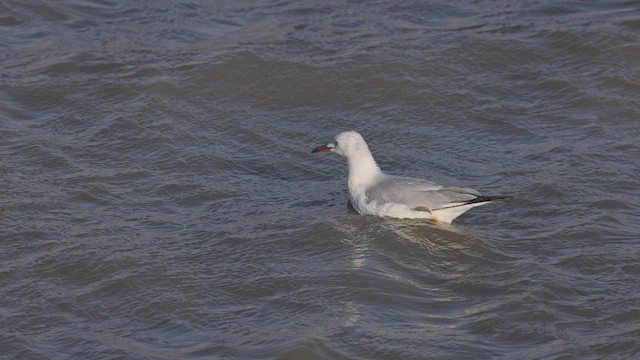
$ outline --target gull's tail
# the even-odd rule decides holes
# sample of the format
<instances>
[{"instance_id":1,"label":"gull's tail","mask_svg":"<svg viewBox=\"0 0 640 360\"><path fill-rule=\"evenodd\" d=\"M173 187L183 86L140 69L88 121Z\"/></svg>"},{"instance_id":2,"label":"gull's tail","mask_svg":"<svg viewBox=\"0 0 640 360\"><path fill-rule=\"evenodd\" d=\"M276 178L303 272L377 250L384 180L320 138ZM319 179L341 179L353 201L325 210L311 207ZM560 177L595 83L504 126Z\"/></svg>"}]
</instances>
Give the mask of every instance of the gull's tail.
<instances>
[{"instance_id":1,"label":"gull's tail","mask_svg":"<svg viewBox=\"0 0 640 360\"><path fill-rule=\"evenodd\" d=\"M471 200L460 203L455 203L450 206L444 207L446 208L458 206L462 206L472 204L480 204L501 200L507 200L513 198L510 196L479 196Z\"/></svg>"},{"instance_id":2,"label":"gull's tail","mask_svg":"<svg viewBox=\"0 0 640 360\"><path fill-rule=\"evenodd\" d=\"M439 209L435 209L431 210L433 218L436 222L451 223L455 219L471 208L490 203L495 201L511 199L513 197L507 196L479 196L475 198L467 201L451 203Z\"/></svg>"}]
</instances>

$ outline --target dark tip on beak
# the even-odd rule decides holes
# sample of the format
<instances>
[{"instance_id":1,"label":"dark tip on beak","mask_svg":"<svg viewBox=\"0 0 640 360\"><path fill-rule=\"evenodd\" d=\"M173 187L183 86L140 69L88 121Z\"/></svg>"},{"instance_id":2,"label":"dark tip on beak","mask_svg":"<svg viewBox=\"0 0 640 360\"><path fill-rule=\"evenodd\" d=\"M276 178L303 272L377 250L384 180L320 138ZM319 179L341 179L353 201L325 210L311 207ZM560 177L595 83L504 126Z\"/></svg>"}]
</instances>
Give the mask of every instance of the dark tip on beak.
<instances>
[{"instance_id":1,"label":"dark tip on beak","mask_svg":"<svg viewBox=\"0 0 640 360\"><path fill-rule=\"evenodd\" d=\"M319 146L313 149L311 153L326 152L332 151L330 150L333 148L326 145L321 145L323 146Z\"/></svg>"}]
</instances>

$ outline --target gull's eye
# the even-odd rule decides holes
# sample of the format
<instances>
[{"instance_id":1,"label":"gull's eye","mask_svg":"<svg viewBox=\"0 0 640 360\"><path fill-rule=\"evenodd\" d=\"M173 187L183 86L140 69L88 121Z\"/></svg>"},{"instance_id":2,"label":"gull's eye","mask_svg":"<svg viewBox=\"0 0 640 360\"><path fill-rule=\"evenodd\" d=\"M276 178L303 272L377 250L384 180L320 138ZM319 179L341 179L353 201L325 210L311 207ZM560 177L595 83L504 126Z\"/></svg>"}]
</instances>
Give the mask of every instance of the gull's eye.
<instances>
[{"instance_id":1,"label":"gull's eye","mask_svg":"<svg viewBox=\"0 0 640 360\"><path fill-rule=\"evenodd\" d=\"M338 147L339 144L338 141L335 141L336 148L337 147Z\"/></svg>"}]
</instances>

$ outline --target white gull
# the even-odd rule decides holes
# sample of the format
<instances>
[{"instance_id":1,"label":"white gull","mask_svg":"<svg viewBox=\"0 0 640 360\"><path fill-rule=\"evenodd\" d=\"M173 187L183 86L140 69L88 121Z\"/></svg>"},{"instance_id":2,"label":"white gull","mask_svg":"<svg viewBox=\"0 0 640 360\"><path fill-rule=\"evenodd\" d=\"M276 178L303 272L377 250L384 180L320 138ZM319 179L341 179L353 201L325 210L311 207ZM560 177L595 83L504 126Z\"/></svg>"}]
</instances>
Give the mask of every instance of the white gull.
<instances>
[{"instance_id":1,"label":"white gull","mask_svg":"<svg viewBox=\"0 0 640 360\"><path fill-rule=\"evenodd\" d=\"M376 163L363 137L355 131L345 131L335 136L335 142L316 147L311 153L324 152L333 152L347 158L349 170L348 179L348 186L351 204L360 215L369 215L386 216L398 218L420 218L431 219L437 222L450 223L459 216L471 208L489 203L493 201L508 198L483 196L477 191L473 189L456 187L446 187L427 180L389 175L382 172Z\"/></svg>"}]
</instances>

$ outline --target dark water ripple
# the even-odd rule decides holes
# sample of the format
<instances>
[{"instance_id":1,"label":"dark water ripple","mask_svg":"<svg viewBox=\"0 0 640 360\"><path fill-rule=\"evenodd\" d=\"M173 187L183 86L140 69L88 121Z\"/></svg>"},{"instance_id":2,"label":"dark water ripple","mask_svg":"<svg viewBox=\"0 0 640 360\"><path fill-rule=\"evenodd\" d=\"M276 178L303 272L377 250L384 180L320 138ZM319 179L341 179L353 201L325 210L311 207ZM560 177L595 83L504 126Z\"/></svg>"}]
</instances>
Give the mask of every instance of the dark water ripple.
<instances>
[{"instance_id":1,"label":"dark water ripple","mask_svg":"<svg viewBox=\"0 0 640 360\"><path fill-rule=\"evenodd\" d=\"M405 3L369 2L215 2L11 1L0 4L0 255L0 315L4 331L0 338L0 353L11 358L228 358L247 359L634 358L640 350L638 173L640 159L638 5L630 1L584 2ZM455 227L358 216L346 204L345 167L341 159L309 155L310 149L348 128L362 132L385 171L478 188L489 194L510 194L515 200L466 213Z\"/></svg>"}]
</instances>

